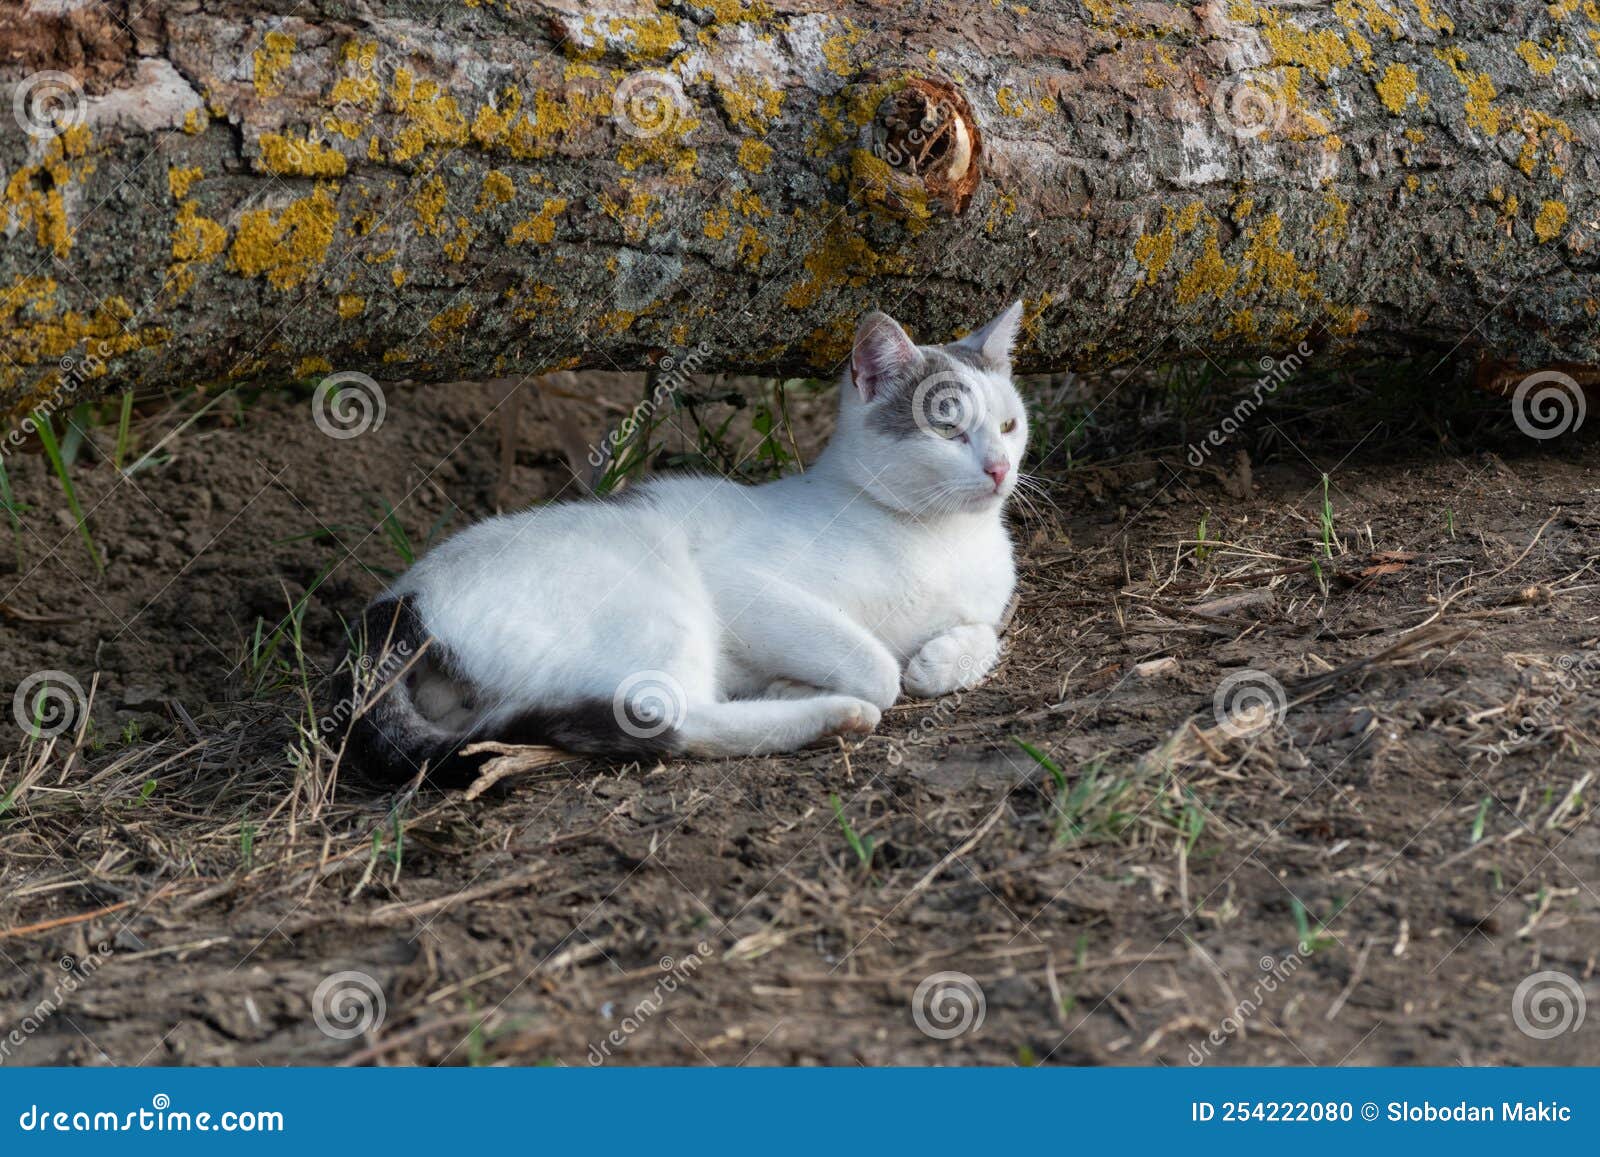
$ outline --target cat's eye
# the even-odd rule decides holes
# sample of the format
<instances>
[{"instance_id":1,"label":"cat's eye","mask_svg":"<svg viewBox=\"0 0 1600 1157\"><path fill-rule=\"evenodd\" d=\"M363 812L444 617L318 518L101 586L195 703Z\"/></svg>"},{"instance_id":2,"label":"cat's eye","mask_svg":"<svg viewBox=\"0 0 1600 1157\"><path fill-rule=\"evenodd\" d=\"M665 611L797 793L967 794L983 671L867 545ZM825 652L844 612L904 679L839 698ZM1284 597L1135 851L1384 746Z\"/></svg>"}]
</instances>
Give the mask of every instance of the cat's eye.
<instances>
[{"instance_id":1,"label":"cat's eye","mask_svg":"<svg viewBox=\"0 0 1600 1157\"><path fill-rule=\"evenodd\" d=\"M1008 434L1014 431L1017 426L1017 419L1013 418L1004 422L1000 428L1001 434Z\"/></svg>"}]
</instances>

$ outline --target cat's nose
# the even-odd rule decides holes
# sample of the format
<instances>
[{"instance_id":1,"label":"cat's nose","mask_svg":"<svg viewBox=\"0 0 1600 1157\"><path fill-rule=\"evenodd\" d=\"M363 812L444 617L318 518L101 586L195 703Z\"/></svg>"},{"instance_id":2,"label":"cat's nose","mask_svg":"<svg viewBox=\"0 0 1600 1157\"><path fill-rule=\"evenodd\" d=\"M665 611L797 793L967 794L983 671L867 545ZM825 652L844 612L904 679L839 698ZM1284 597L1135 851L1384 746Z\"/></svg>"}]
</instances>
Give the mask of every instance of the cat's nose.
<instances>
[{"instance_id":1,"label":"cat's nose","mask_svg":"<svg viewBox=\"0 0 1600 1157\"><path fill-rule=\"evenodd\" d=\"M993 480L997 491L1003 483L1009 471L1009 463L1003 462L989 464L984 467L984 471Z\"/></svg>"}]
</instances>

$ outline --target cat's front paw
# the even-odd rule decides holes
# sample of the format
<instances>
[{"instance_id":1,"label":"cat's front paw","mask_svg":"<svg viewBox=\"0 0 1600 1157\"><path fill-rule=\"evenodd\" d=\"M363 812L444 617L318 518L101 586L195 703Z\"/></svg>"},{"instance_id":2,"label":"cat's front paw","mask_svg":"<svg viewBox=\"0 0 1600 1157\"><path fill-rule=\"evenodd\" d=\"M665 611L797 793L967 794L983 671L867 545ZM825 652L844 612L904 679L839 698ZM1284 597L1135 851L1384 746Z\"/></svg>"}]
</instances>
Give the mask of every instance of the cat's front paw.
<instances>
[{"instance_id":1,"label":"cat's front paw","mask_svg":"<svg viewBox=\"0 0 1600 1157\"><path fill-rule=\"evenodd\" d=\"M971 624L955 628L928 641L908 663L902 682L907 693L915 697L929 698L972 687L981 682L995 664L999 651L998 637L991 626Z\"/></svg>"},{"instance_id":2,"label":"cat's front paw","mask_svg":"<svg viewBox=\"0 0 1600 1157\"><path fill-rule=\"evenodd\" d=\"M867 701L844 696L829 696L825 701L825 712L822 733L823 737L870 734L878 726L881 716L879 709Z\"/></svg>"}]
</instances>

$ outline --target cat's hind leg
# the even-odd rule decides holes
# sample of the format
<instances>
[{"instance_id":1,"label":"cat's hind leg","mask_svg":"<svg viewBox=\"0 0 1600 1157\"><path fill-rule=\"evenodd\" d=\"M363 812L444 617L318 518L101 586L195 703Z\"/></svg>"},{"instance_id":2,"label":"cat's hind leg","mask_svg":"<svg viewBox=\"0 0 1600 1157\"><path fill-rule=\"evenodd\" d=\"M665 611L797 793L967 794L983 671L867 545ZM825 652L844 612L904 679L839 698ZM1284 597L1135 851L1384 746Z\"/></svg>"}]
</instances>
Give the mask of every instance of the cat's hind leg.
<instances>
[{"instance_id":1,"label":"cat's hind leg","mask_svg":"<svg viewBox=\"0 0 1600 1157\"><path fill-rule=\"evenodd\" d=\"M676 733L685 753L707 756L761 755L794 751L833 735L868 734L879 724L880 711L868 701L840 695L822 695L800 699L767 699L692 703Z\"/></svg>"}]
</instances>

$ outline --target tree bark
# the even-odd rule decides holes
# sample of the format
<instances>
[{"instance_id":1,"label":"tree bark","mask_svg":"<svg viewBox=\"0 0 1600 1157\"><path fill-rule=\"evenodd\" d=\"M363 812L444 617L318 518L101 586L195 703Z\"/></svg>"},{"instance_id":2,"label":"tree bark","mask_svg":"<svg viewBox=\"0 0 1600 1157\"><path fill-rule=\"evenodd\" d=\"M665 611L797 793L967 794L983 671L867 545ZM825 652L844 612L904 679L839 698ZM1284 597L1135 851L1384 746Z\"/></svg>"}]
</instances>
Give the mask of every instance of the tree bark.
<instances>
[{"instance_id":1,"label":"tree bark","mask_svg":"<svg viewBox=\"0 0 1600 1157\"><path fill-rule=\"evenodd\" d=\"M14 415L112 389L360 372L379 378L439 381L587 367L642 369L668 353L704 372L835 373L862 310L886 307L923 340L942 340L1019 296L1026 300L1028 369L1096 368L1198 354L1220 359L1308 345L1327 355L1482 350L1533 365L1600 362L1595 236L1600 214L1600 6L1579 2L1357 0L1317 3L940 0L909 6L878 0L547 0L139 0L0 0L0 107L6 238L0 253L0 407Z\"/></svg>"}]
</instances>

